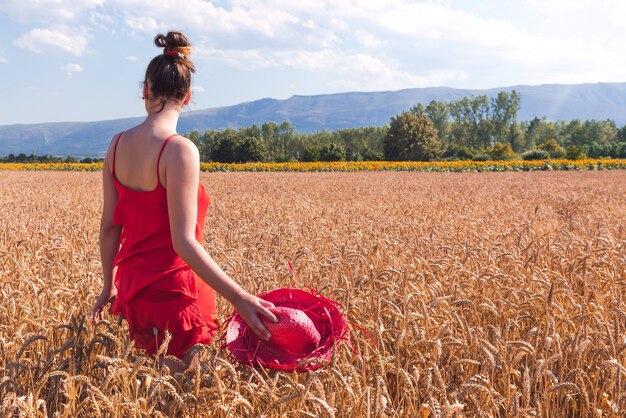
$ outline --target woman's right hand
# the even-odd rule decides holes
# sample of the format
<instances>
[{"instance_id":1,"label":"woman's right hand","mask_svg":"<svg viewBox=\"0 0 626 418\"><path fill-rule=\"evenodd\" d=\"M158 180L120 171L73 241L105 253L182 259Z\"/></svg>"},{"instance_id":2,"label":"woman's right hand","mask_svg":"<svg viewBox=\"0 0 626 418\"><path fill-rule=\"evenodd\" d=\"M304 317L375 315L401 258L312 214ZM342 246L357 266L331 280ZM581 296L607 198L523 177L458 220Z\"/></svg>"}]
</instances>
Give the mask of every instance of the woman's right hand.
<instances>
[{"instance_id":1,"label":"woman's right hand","mask_svg":"<svg viewBox=\"0 0 626 418\"><path fill-rule=\"evenodd\" d=\"M113 285L109 290L103 289L96 302L92 310L92 323L95 324L102 320L102 313L103 309L108 303L112 303L115 299L117 294L117 288Z\"/></svg>"},{"instance_id":2,"label":"woman's right hand","mask_svg":"<svg viewBox=\"0 0 626 418\"><path fill-rule=\"evenodd\" d=\"M269 341L271 334L260 320L259 315L263 315L264 316L274 323L278 321L277 317L267 308L273 308L274 304L270 302L253 295L246 293L237 300L234 304L235 308L244 321L248 324L257 337L265 341Z\"/></svg>"}]
</instances>

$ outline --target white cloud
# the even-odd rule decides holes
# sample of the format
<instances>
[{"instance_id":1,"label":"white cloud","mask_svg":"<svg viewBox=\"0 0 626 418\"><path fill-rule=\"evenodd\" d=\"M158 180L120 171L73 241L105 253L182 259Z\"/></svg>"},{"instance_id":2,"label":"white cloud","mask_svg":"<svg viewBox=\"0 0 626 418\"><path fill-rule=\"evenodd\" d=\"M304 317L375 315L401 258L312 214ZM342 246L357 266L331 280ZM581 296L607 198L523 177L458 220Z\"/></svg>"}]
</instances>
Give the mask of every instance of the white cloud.
<instances>
[{"instance_id":1,"label":"white cloud","mask_svg":"<svg viewBox=\"0 0 626 418\"><path fill-rule=\"evenodd\" d=\"M448 70L430 71L424 74L417 74L402 70L397 63L363 54L343 56L341 61L336 64L339 72L339 77L330 84L341 90L359 90L363 91L384 90L391 90L420 87L439 86L452 82L457 82L467 78L466 74L457 70Z\"/></svg>"},{"instance_id":2,"label":"white cloud","mask_svg":"<svg viewBox=\"0 0 626 418\"><path fill-rule=\"evenodd\" d=\"M141 31L152 34L157 29L166 30L172 27L176 27L205 34L217 33L230 34L250 32L280 41L280 36L285 34L290 25L302 24L300 17L290 12L285 8L268 5L263 2L248 4L236 0L232 0L227 8L216 6L211 2L203 0L183 0L174 2L170 0L110 0L110 4L114 4L131 17L124 20L131 31ZM159 22L167 22L167 27L163 27Z\"/></svg>"},{"instance_id":3,"label":"white cloud","mask_svg":"<svg viewBox=\"0 0 626 418\"><path fill-rule=\"evenodd\" d=\"M51 28L35 28L19 37L14 43L18 46L36 53L46 53L52 50L61 51L77 56L84 55L88 50L88 43L92 37L85 27L74 28L62 25Z\"/></svg>"},{"instance_id":4,"label":"white cloud","mask_svg":"<svg viewBox=\"0 0 626 418\"><path fill-rule=\"evenodd\" d=\"M596 1L588 0L525 0L525 3L537 10L553 13L563 14L568 12L585 10L596 5Z\"/></svg>"},{"instance_id":5,"label":"white cloud","mask_svg":"<svg viewBox=\"0 0 626 418\"><path fill-rule=\"evenodd\" d=\"M113 16L108 14L95 11L91 11L89 14L89 21L90 25L93 29L97 29L114 34L116 33L117 29L115 24L115 20Z\"/></svg>"},{"instance_id":6,"label":"white cloud","mask_svg":"<svg viewBox=\"0 0 626 418\"><path fill-rule=\"evenodd\" d=\"M138 61L138 57L133 55L130 55L126 57L126 60L131 61L131 62Z\"/></svg>"},{"instance_id":7,"label":"white cloud","mask_svg":"<svg viewBox=\"0 0 626 418\"><path fill-rule=\"evenodd\" d=\"M534 20L528 21L513 15L498 18L458 1L459 7L449 6L450 2L415 2L404 0L371 1L367 0L333 0L333 9L328 20L344 40L349 39L348 28L360 44L368 48L377 48L376 40L384 40L386 53L397 60L397 68L420 68L419 79L455 81L456 86L474 87L478 82L487 88L501 83L538 82L564 82L568 80L583 82L607 80L624 81L622 68L626 67L626 45L615 34L622 30L621 25L615 24L608 29L607 17L619 15L622 22L626 16L626 3L614 0L595 2L588 0L546 0L540 13L528 15ZM562 9L574 18L565 25L553 25L554 11ZM525 0L526 3L540 3L536 0ZM595 16L594 22L604 23L591 23L589 16ZM422 56L431 62L420 62Z\"/></svg>"},{"instance_id":8,"label":"white cloud","mask_svg":"<svg viewBox=\"0 0 626 418\"><path fill-rule=\"evenodd\" d=\"M459 9L453 9L439 3L411 2L403 0L389 0L391 4L361 2L367 6L361 8L354 6L353 13L344 15L347 22L357 22L356 26L371 26L371 31L378 33L378 38L384 37L396 40L400 38L405 40L412 39L416 43L422 41L454 42L464 44L472 44L478 47L492 47L505 44L509 38L519 32L513 25L505 21L477 16L470 12ZM357 38L361 33L357 32Z\"/></svg>"},{"instance_id":9,"label":"white cloud","mask_svg":"<svg viewBox=\"0 0 626 418\"><path fill-rule=\"evenodd\" d=\"M387 44L387 42L376 37L366 31L360 30L356 30L355 35L356 39L364 46L370 48L377 48Z\"/></svg>"},{"instance_id":10,"label":"white cloud","mask_svg":"<svg viewBox=\"0 0 626 418\"><path fill-rule=\"evenodd\" d=\"M395 60L383 56L379 57L363 53L347 53L337 49L323 49L314 51L304 50L277 51L267 50L204 50L203 55L211 59L219 60L239 69L252 71L273 68L282 69L289 68L313 73L326 74L335 79L330 84L342 90L380 90L441 85L451 81L462 81L467 78L467 74L461 71L448 69L436 71L431 71L426 74L415 74L402 69L399 63Z\"/></svg>"},{"instance_id":11,"label":"white cloud","mask_svg":"<svg viewBox=\"0 0 626 418\"><path fill-rule=\"evenodd\" d=\"M6 57L0 55L0 64L4 64L8 62L7 58L4 58Z\"/></svg>"},{"instance_id":12,"label":"white cloud","mask_svg":"<svg viewBox=\"0 0 626 418\"><path fill-rule=\"evenodd\" d=\"M205 92L205 88L201 86L192 86L191 91L192 89L193 93L201 93Z\"/></svg>"},{"instance_id":13,"label":"white cloud","mask_svg":"<svg viewBox=\"0 0 626 418\"><path fill-rule=\"evenodd\" d=\"M81 19L84 12L104 5L106 0L39 0L35 1L11 0L3 0L0 4L0 11L22 22L35 22L54 23L65 22L67 23Z\"/></svg>"},{"instance_id":14,"label":"white cloud","mask_svg":"<svg viewBox=\"0 0 626 418\"><path fill-rule=\"evenodd\" d=\"M61 69L67 72L68 76L72 76L72 74L77 73L79 73L83 71L83 67L78 64L73 63L69 63L61 67Z\"/></svg>"},{"instance_id":15,"label":"white cloud","mask_svg":"<svg viewBox=\"0 0 626 418\"><path fill-rule=\"evenodd\" d=\"M125 18L125 23L134 31L138 31L152 33L156 31L159 25L155 19L151 17L145 16L129 16Z\"/></svg>"}]
</instances>

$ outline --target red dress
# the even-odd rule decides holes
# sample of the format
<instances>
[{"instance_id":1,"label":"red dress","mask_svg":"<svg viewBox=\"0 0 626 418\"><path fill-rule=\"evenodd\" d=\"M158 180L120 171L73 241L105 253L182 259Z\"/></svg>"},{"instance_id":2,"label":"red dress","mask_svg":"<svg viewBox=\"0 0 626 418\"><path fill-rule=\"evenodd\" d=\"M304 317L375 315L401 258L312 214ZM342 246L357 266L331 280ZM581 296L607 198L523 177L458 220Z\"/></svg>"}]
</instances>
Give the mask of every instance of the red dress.
<instances>
[{"instance_id":1,"label":"red dress","mask_svg":"<svg viewBox=\"0 0 626 418\"><path fill-rule=\"evenodd\" d=\"M159 162L164 149L171 136L164 141L157 159L157 187L151 191L139 191L130 189L119 183L115 174L115 154L121 133L116 140L112 163L112 173L118 197L114 212L114 223L123 225L120 240L120 249L113 262L118 267L115 277L117 296L111 307L111 313L122 316L127 320L131 339L135 340L135 346L143 349L150 354L155 354L164 338L164 331L168 330L172 335L166 354L183 359L185 350L198 343L208 344L217 331L215 291L198 277L173 249L168 215L167 192L160 182L158 170ZM198 242L202 242L202 233L209 202L209 196L203 185L198 186L198 210L195 235Z\"/></svg>"}]
</instances>

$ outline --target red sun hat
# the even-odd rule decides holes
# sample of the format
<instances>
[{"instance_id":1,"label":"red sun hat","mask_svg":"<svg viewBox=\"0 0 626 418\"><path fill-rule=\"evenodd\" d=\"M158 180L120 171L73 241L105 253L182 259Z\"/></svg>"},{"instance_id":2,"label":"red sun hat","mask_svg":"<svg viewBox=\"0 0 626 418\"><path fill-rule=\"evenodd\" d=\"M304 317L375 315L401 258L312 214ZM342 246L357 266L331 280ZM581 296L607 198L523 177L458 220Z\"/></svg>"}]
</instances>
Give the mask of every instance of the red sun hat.
<instances>
[{"instance_id":1,"label":"red sun hat","mask_svg":"<svg viewBox=\"0 0 626 418\"><path fill-rule=\"evenodd\" d=\"M316 370L331 359L334 345L340 342L350 343L346 317L339 309L340 304L324 297L312 289L310 292L293 288L281 288L258 296L273 303L276 308L269 308L279 320L276 324L262 317L262 321L273 336L267 342L258 338L237 312L233 313L226 328L225 344L236 361L252 366L259 365L267 368L290 371L305 371ZM305 362L312 359L319 359L323 362Z\"/></svg>"}]
</instances>

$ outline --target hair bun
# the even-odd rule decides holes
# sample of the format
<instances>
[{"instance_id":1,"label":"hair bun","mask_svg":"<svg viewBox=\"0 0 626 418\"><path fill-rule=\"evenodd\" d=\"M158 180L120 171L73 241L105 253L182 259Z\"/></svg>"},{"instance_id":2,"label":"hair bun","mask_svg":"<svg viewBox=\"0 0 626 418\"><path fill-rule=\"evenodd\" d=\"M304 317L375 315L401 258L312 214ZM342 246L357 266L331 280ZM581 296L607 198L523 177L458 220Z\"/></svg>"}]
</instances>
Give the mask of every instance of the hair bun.
<instances>
[{"instance_id":1,"label":"hair bun","mask_svg":"<svg viewBox=\"0 0 626 418\"><path fill-rule=\"evenodd\" d=\"M191 44L187 37L181 33L176 31L171 31L166 34L157 34L154 38L154 43L158 48L163 48L162 53L154 57L150 62L146 70L146 74L144 80L149 89L150 96L161 100L162 105L161 110L167 101L171 99L183 103L189 92L191 87L191 76L195 71L194 63L188 58L191 51Z\"/></svg>"},{"instance_id":2,"label":"hair bun","mask_svg":"<svg viewBox=\"0 0 626 418\"><path fill-rule=\"evenodd\" d=\"M177 31L170 31L165 35L161 34L157 34L154 39L154 42L157 47L166 49L175 52L182 54L184 57L188 58L191 52L191 44L187 37L181 33Z\"/></svg>"}]
</instances>

